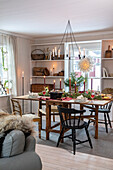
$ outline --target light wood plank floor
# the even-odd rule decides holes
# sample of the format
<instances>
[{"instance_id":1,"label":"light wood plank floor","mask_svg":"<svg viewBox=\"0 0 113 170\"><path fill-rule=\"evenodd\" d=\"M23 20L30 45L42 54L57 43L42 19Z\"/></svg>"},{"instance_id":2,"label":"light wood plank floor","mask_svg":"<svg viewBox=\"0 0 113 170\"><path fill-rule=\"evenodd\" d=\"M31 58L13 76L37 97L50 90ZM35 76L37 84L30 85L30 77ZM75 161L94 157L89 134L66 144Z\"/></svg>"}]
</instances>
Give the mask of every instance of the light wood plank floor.
<instances>
[{"instance_id":1,"label":"light wood plank floor","mask_svg":"<svg viewBox=\"0 0 113 170\"><path fill-rule=\"evenodd\" d=\"M113 170L113 160L111 159L101 157L87 154L78 152L76 152L76 155L74 155L66 150L62 149L63 148L52 147L45 145L37 144L36 147L36 151L40 157L42 161L43 166L43 170Z\"/></svg>"}]
</instances>

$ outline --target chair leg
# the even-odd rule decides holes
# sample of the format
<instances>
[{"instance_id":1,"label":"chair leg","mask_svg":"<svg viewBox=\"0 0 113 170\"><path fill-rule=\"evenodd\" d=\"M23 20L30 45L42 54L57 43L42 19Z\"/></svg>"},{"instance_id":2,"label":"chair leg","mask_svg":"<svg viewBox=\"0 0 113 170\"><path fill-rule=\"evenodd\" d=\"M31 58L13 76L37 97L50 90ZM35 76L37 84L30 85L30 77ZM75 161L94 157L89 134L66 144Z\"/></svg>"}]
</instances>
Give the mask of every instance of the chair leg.
<instances>
[{"instance_id":1,"label":"chair leg","mask_svg":"<svg viewBox=\"0 0 113 170\"><path fill-rule=\"evenodd\" d=\"M109 113L107 113L108 123L109 121L110 128L112 128L111 121L110 120Z\"/></svg>"},{"instance_id":2,"label":"chair leg","mask_svg":"<svg viewBox=\"0 0 113 170\"><path fill-rule=\"evenodd\" d=\"M88 129L90 122L91 124L91 120L89 119L87 127ZM92 116L93 112L92 111L90 115Z\"/></svg>"},{"instance_id":3,"label":"chair leg","mask_svg":"<svg viewBox=\"0 0 113 170\"><path fill-rule=\"evenodd\" d=\"M64 130L64 128L62 128L60 135L58 139L57 146L58 147L63 134Z\"/></svg>"},{"instance_id":4,"label":"chair leg","mask_svg":"<svg viewBox=\"0 0 113 170\"><path fill-rule=\"evenodd\" d=\"M73 153L75 156L76 148L76 139L75 141L76 137L76 133L75 129L72 129L72 135L73 147Z\"/></svg>"},{"instance_id":5,"label":"chair leg","mask_svg":"<svg viewBox=\"0 0 113 170\"><path fill-rule=\"evenodd\" d=\"M108 126L107 128L108 123L107 125L106 113L104 113L104 117L105 123L106 133L108 133Z\"/></svg>"},{"instance_id":6,"label":"chair leg","mask_svg":"<svg viewBox=\"0 0 113 170\"><path fill-rule=\"evenodd\" d=\"M93 148L91 140L89 134L87 127L85 127L86 134L91 148Z\"/></svg>"}]
</instances>

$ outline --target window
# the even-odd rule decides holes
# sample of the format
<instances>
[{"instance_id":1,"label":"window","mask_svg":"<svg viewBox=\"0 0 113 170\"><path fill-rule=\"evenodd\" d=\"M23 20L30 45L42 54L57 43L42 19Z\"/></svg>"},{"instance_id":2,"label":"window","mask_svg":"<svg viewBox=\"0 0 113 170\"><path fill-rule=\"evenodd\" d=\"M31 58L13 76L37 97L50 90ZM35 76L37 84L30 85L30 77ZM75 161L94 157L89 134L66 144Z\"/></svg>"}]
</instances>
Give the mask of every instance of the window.
<instances>
[{"instance_id":1,"label":"window","mask_svg":"<svg viewBox=\"0 0 113 170\"><path fill-rule=\"evenodd\" d=\"M8 53L5 46L3 47L4 46L0 47L0 78L2 81L3 86L4 84L5 89L8 88L7 82L8 78L8 59L7 61L8 57ZM4 94L5 93L3 89L2 88L1 86L0 89L0 95Z\"/></svg>"},{"instance_id":2,"label":"window","mask_svg":"<svg viewBox=\"0 0 113 170\"><path fill-rule=\"evenodd\" d=\"M93 90L101 90L101 86L100 88L101 82L101 78L100 80L101 76L101 41L95 41L97 42L91 41L93 42L81 42L77 43L78 45L79 47L80 45L81 51L81 56L83 56L83 48L85 48L85 56L87 57L91 57L91 58L93 62L93 66L89 73L84 73L79 70L79 66L78 65L79 61L78 54L78 49L77 51L76 46L68 43L68 48L70 51L71 57L70 64L69 69L70 67L70 73L72 72L76 72L78 74L78 78L81 74L82 75L85 77L87 76L87 89L91 89L91 78L92 80L92 86ZM74 56L73 53L73 49L75 49L74 52ZM83 88L82 86L80 90L83 90ZM66 77L65 78L66 80Z\"/></svg>"},{"instance_id":3,"label":"window","mask_svg":"<svg viewBox=\"0 0 113 170\"><path fill-rule=\"evenodd\" d=\"M3 86L7 93L7 94L11 94L16 95L16 80L15 63L15 37L3 34L1 34L0 37L0 76L1 82ZM0 86L0 95L6 94L5 93L1 85Z\"/></svg>"}]
</instances>

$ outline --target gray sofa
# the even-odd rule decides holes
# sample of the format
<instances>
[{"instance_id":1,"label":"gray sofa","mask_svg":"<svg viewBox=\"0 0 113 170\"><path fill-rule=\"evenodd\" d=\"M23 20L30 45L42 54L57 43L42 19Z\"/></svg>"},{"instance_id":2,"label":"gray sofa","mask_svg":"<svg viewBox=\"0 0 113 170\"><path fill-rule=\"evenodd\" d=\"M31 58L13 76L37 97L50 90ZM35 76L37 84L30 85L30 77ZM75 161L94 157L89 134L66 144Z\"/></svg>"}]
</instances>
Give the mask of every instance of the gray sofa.
<instances>
[{"instance_id":1,"label":"gray sofa","mask_svg":"<svg viewBox=\"0 0 113 170\"><path fill-rule=\"evenodd\" d=\"M1 155L0 162L0 170L40 170L42 169L42 165L40 157L35 153L35 146L36 142L34 137L32 136L31 135L25 138L22 131L17 130L13 130L13 131L6 135L2 145ZM24 145L24 141L25 139L25 143Z\"/></svg>"}]
</instances>

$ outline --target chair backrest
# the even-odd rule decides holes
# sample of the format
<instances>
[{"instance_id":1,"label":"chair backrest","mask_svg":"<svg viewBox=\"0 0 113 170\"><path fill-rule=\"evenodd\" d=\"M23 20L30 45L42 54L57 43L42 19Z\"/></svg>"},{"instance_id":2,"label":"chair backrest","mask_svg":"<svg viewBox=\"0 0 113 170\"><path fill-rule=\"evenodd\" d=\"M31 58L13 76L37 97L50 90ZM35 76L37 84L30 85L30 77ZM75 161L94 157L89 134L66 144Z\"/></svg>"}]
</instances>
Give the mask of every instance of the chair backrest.
<instances>
[{"instance_id":1,"label":"chair backrest","mask_svg":"<svg viewBox=\"0 0 113 170\"><path fill-rule=\"evenodd\" d=\"M21 116L22 116L22 111L21 106L19 102L19 101L12 99L11 98L12 106L12 110L14 115L18 115L17 114Z\"/></svg>"},{"instance_id":2,"label":"chair backrest","mask_svg":"<svg viewBox=\"0 0 113 170\"><path fill-rule=\"evenodd\" d=\"M110 111L112 106L112 101L111 101L108 106L108 110Z\"/></svg>"},{"instance_id":3,"label":"chair backrest","mask_svg":"<svg viewBox=\"0 0 113 170\"><path fill-rule=\"evenodd\" d=\"M80 121L82 117L83 112L85 112L85 110L77 110L68 108L64 108L60 106L57 106L59 113L61 121L62 126L64 127L68 127L73 126L73 127L78 126L79 128ZM72 121L71 120L73 120L73 124Z\"/></svg>"},{"instance_id":4,"label":"chair backrest","mask_svg":"<svg viewBox=\"0 0 113 170\"><path fill-rule=\"evenodd\" d=\"M99 107L103 109L108 109L110 111L111 110L112 102L109 103L102 107L103 106Z\"/></svg>"}]
</instances>

